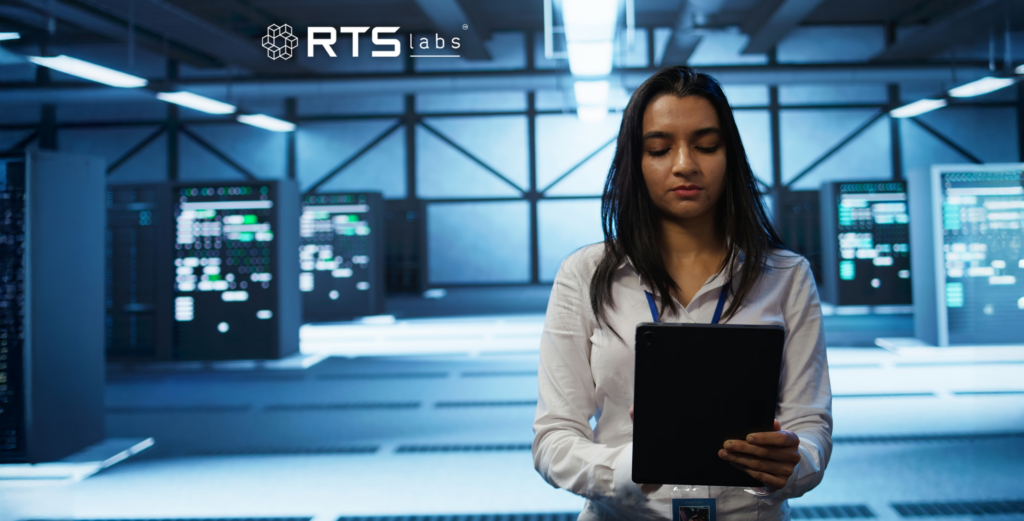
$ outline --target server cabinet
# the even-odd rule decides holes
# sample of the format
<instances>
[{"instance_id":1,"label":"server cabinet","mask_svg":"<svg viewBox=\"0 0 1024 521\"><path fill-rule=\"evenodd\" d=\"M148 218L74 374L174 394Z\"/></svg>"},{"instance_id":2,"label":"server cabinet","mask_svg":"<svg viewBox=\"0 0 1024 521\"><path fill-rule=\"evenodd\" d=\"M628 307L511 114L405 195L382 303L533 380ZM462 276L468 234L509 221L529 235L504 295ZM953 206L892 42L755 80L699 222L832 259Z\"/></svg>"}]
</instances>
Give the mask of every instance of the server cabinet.
<instances>
[{"instance_id":1,"label":"server cabinet","mask_svg":"<svg viewBox=\"0 0 1024 521\"><path fill-rule=\"evenodd\" d=\"M0 350L0 463L32 463L57 461L104 438L104 203L105 165L102 159L89 156L34 151L24 156L0 159L0 204L3 208L0 224Z\"/></svg>"},{"instance_id":2,"label":"server cabinet","mask_svg":"<svg viewBox=\"0 0 1024 521\"><path fill-rule=\"evenodd\" d=\"M299 282L303 297L303 313L305 322L330 322L383 313L385 308L384 201L380 193L353 193L349 194L313 194L303 197L300 226L301 244L299 252L300 269Z\"/></svg>"}]
</instances>

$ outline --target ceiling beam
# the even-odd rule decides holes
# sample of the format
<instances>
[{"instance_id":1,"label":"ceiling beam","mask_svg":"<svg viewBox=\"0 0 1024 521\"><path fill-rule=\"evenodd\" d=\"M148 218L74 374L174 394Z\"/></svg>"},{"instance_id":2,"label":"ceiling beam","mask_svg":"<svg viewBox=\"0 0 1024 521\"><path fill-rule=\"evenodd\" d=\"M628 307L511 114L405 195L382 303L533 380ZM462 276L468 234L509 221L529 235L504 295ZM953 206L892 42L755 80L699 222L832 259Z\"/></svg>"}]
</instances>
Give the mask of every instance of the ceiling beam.
<instances>
[{"instance_id":1,"label":"ceiling beam","mask_svg":"<svg viewBox=\"0 0 1024 521\"><path fill-rule=\"evenodd\" d=\"M742 54L748 54L767 53L819 6L825 0L762 0L752 11L743 29L749 36L749 40Z\"/></svg>"},{"instance_id":2,"label":"ceiling beam","mask_svg":"<svg viewBox=\"0 0 1024 521\"><path fill-rule=\"evenodd\" d=\"M459 55L471 60L488 60L492 59L484 44L482 26L472 20L458 0L415 0L417 4L439 32L450 38L458 37L460 41Z\"/></svg>"},{"instance_id":3,"label":"ceiling beam","mask_svg":"<svg viewBox=\"0 0 1024 521\"><path fill-rule=\"evenodd\" d=\"M871 58L872 62L929 58L955 45L960 44L990 27L996 19L1004 13L1006 3L1001 0L978 0L963 8L937 19L895 43Z\"/></svg>"},{"instance_id":4,"label":"ceiling beam","mask_svg":"<svg viewBox=\"0 0 1024 521\"><path fill-rule=\"evenodd\" d=\"M65 24L118 42L128 42L130 38L128 24L104 13L97 12L87 7L73 5L61 2L42 0L20 0L20 7L43 18L51 16ZM134 37L137 44L159 54L166 53L169 58L201 68L218 68L223 66L222 62L207 54L177 44L147 30L137 27Z\"/></svg>"},{"instance_id":5,"label":"ceiling beam","mask_svg":"<svg viewBox=\"0 0 1024 521\"><path fill-rule=\"evenodd\" d=\"M670 66L685 65L699 43L701 39L701 34L695 32L695 18L697 14L689 1L683 0L677 14L672 34L668 41L660 66Z\"/></svg>"},{"instance_id":6,"label":"ceiling beam","mask_svg":"<svg viewBox=\"0 0 1024 521\"><path fill-rule=\"evenodd\" d=\"M294 60L270 60L259 39L242 37L203 19L171 3L161 0L136 1L132 0L75 0L107 13L121 20L133 18L136 25L156 34L164 35L184 46L193 46L229 65L259 73L297 73L306 70Z\"/></svg>"},{"instance_id":7,"label":"ceiling beam","mask_svg":"<svg viewBox=\"0 0 1024 521\"><path fill-rule=\"evenodd\" d=\"M181 80L177 86L195 93L216 98L224 98L229 89L244 108L245 99L261 99L295 97L321 98L327 96L397 94L433 92L458 92L508 90L560 90L571 83L571 75L565 70L521 71L487 71L354 75L348 74L316 75L300 78L292 76L268 77L236 77L228 81L216 78ZM929 82L937 85L949 78L948 65L933 63L900 63L889 64L862 64L856 63L698 67L699 71L711 75L724 84L805 84L809 83L864 84L883 84L897 82ZM0 83L0 106L22 103L71 103L137 101L153 100L152 93L141 89L118 89L100 85L68 82L41 87L29 82ZM642 69L621 69L613 71L610 81L631 91L656 72L657 68ZM964 63L957 70L965 82L989 75L986 63Z\"/></svg>"},{"instance_id":8,"label":"ceiling beam","mask_svg":"<svg viewBox=\"0 0 1024 521\"><path fill-rule=\"evenodd\" d=\"M5 30L16 30L20 32L26 32L30 30L46 30L46 17L13 4L4 5L0 3L0 26Z\"/></svg>"}]
</instances>

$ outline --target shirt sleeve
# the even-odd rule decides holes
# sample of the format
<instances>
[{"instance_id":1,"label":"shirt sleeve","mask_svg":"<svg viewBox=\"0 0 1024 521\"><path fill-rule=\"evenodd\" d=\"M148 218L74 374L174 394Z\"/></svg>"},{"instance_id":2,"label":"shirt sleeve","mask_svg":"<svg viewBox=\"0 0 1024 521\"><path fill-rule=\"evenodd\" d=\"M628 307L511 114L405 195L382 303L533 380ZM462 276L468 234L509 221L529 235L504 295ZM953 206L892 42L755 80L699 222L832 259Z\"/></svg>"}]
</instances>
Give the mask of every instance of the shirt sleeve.
<instances>
[{"instance_id":1,"label":"shirt sleeve","mask_svg":"<svg viewBox=\"0 0 1024 521\"><path fill-rule=\"evenodd\" d=\"M538 377L539 395L534 427L535 436L532 448L535 468L549 484L595 500L635 505L644 499L639 487L631 481L632 443L614 447L594 442L594 433L588 420L597 412L596 388L590 364L591 342L594 327L589 299L589 278L580 275L578 265L587 259L578 254L565 260L554 281L541 339Z\"/></svg>"},{"instance_id":2,"label":"shirt sleeve","mask_svg":"<svg viewBox=\"0 0 1024 521\"><path fill-rule=\"evenodd\" d=\"M783 430L793 431L800 438L799 453L802 459L782 489L766 488L750 491L757 497L774 503L804 495L820 483L829 460L832 448L831 436L833 424L831 409L832 396L829 378L820 303L815 283L807 260L802 258L792 269L796 272L782 302L786 333L777 417Z\"/></svg>"}]
</instances>

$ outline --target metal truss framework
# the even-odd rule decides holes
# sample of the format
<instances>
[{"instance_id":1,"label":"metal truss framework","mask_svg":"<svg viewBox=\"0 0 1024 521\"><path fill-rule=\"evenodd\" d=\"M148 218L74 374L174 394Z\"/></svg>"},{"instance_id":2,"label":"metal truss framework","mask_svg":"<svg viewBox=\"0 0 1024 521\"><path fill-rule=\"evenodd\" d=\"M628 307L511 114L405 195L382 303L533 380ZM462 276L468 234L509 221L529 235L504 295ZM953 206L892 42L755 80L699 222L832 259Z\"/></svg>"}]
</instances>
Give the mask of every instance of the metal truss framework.
<instances>
[{"instance_id":1,"label":"metal truss framework","mask_svg":"<svg viewBox=\"0 0 1024 521\"><path fill-rule=\"evenodd\" d=\"M407 183L407 199L416 200L415 143L415 127L423 128L500 180L516 189L520 195L512 197L428 199L426 203L529 201L530 206L531 284L539 283L539 237L537 208L539 200L600 200L600 196L550 196L547 192L604 149L614 144L615 138L603 143L577 163L543 187L537 187L536 116L542 114L561 114L561 111L536 111L534 92L528 92L526 111L462 112L419 114L415 112L415 95L406 95L405 113L372 115L295 117L294 99L287 102L290 119L300 124L306 121L347 121L373 119L391 119L397 121L312 184L306 193L316 192L331 179L343 174L347 167L369 152L391 134L404 127L406 131ZM891 104L779 105L777 86L769 86L769 105L737 108L733 110L767 110L770 116L773 156L773 187L759 180L762 187L776 197L777 202L785 200L791 186L859 136L874 123L886 115ZM423 120L427 117L486 117L501 115L527 116L529 185L525 191L487 163ZM878 112L819 156L787 183L782 183L779 113L783 110L818 109L849 109L874 108ZM217 157L247 179L256 180L257 176L214 145L196 134L188 127L225 122L225 120L204 120L182 121L178 119L176 107L172 107L166 120L148 121L130 121L57 124L56 128L85 128L154 125L158 127L109 165L107 173L111 174L162 135L168 135L168 180L177 180L178 135L184 134L205 150ZM975 164L984 162L948 136L917 119L909 120ZM34 129L32 133L23 138L8 150L0 152L0 157L21 152L33 142L38 141L43 129L36 125L2 125L0 129ZM1017 107L1018 121L1024 116L1024 86L1021 86L1018 103L962 103L953 106ZM294 134L290 134L287 150L288 178L296 178ZM894 155L900 154L899 133L894 131L891 135ZM898 157L894 156L892 179L902 179ZM1017 136L1023 146L1024 136ZM1024 160L1024 145L1020 151ZM899 129L894 123L890 129Z\"/></svg>"}]
</instances>

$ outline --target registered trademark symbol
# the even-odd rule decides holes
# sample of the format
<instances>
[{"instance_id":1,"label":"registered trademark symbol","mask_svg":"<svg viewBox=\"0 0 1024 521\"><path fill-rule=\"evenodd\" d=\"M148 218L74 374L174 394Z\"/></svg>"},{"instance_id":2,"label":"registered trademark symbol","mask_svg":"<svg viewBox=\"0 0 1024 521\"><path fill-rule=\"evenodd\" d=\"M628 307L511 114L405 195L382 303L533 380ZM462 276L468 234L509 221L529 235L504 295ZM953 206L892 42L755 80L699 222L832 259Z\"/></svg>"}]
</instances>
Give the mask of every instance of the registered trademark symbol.
<instances>
[{"instance_id":1,"label":"registered trademark symbol","mask_svg":"<svg viewBox=\"0 0 1024 521\"><path fill-rule=\"evenodd\" d=\"M468 24L463 24L462 26L463 30L468 30Z\"/></svg>"}]
</instances>

